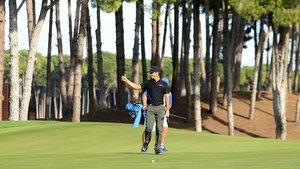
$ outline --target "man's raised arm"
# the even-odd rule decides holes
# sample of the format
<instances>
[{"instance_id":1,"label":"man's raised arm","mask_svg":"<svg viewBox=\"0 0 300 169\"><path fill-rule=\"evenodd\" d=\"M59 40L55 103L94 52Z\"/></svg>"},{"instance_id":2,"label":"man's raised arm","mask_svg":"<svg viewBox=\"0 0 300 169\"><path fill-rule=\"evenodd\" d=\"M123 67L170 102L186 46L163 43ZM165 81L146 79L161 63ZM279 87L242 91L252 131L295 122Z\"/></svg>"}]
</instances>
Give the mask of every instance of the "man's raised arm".
<instances>
[{"instance_id":1,"label":"man's raised arm","mask_svg":"<svg viewBox=\"0 0 300 169\"><path fill-rule=\"evenodd\" d=\"M128 79L127 78L125 74L122 76L121 75L121 80L128 84L131 88L137 90L141 90L142 88L140 84L137 84L132 82Z\"/></svg>"}]
</instances>

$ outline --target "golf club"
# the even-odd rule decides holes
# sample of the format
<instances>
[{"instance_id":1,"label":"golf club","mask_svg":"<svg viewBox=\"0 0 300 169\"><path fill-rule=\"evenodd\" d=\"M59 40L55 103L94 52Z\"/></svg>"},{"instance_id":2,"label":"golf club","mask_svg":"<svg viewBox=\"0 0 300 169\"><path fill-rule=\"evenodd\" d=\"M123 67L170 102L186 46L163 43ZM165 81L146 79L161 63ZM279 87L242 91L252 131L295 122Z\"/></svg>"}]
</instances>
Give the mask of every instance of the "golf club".
<instances>
[{"instance_id":1,"label":"golf club","mask_svg":"<svg viewBox=\"0 0 300 169\"><path fill-rule=\"evenodd\" d=\"M187 117L180 116L172 114L170 114L170 116L182 119L187 120Z\"/></svg>"}]
</instances>

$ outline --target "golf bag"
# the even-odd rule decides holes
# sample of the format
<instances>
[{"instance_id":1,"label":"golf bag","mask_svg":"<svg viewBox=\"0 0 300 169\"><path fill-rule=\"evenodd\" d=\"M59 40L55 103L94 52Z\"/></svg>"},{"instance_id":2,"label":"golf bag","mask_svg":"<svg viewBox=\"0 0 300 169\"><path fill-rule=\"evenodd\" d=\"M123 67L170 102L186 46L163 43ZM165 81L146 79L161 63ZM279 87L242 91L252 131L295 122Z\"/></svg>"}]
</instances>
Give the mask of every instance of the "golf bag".
<instances>
[{"instance_id":1,"label":"golf bag","mask_svg":"<svg viewBox=\"0 0 300 169\"><path fill-rule=\"evenodd\" d=\"M138 103L131 101L129 102L125 105L125 109L129 112L129 115L133 117L134 119L142 107L142 104L140 103Z\"/></svg>"},{"instance_id":2,"label":"golf bag","mask_svg":"<svg viewBox=\"0 0 300 169\"><path fill-rule=\"evenodd\" d=\"M142 104L140 103L138 103L132 101L128 102L125 106L125 108L128 112L129 110L129 115L133 117L134 119L133 125L132 123L133 128L137 128L139 126L142 114Z\"/></svg>"}]
</instances>

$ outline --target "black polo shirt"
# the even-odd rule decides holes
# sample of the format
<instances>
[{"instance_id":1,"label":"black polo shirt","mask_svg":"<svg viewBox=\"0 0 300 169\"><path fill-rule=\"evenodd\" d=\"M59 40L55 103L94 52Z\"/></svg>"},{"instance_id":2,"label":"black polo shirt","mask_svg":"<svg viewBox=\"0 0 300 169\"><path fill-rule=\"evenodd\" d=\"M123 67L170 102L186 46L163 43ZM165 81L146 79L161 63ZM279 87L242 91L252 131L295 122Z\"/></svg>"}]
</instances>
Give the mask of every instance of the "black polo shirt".
<instances>
[{"instance_id":1,"label":"black polo shirt","mask_svg":"<svg viewBox=\"0 0 300 169\"><path fill-rule=\"evenodd\" d=\"M142 88L143 91L147 91L148 95L147 100L147 104L150 105L158 106L159 105L163 105L164 103L164 94L168 94L170 91L170 90L167 83L161 80L161 79L156 82L154 79L151 79L146 81L141 84Z\"/></svg>"}]
</instances>

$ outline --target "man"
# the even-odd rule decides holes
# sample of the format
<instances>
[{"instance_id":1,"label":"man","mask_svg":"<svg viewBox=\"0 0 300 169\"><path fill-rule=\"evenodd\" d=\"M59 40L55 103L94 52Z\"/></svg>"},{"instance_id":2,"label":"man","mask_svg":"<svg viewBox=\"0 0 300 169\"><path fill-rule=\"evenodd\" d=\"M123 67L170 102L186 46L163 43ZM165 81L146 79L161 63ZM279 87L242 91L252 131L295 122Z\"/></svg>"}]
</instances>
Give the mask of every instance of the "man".
<instances>
[{"instance_id":1,"label":"man","mask_svg":"<svg viewBox=\"0 0 300 169\"><path fill-rule=\"evenodd\" d=\"M162 140L161 147L163 151L167 151L168 150L164 143L165 142L166 134L167 136L168 126L168 120L169 116L165 115L163 123ZM147 105L147 98L148 94L147 91L144 91L142 95L142 101L143 105ZM170 91L169 96L169 105L171 109L172 103L172 95ZM142 138L142 145L144 144L145 140L145 131L143 131ZM169 81L168 78L164 77L165 78L160 79L165 82L169 85ZM144 120L146 117L146 112L144 109ZM156 126L155 124L152 131L155 131ZM146 119L144 122L145 127L146 129Z\"/></svg>"},{"instance_id":2,"label":"man","mask_svg":"<svg viewBox=\"0 0 300 169\"><path fill-rule=\"evenodd\" d=\"M141 152L144 153L148 150L148 146L151 140L151 133L155 122L157 126L156 133L155 146L154 151L155 149L155 154L160 155L162 154L161 144L162 140L163 121L165 115L169 116L169 108L170 110L169 101L169 95L170 90L166 82L162 81L161 78L162 71L160 67L154 66L147 72L150 72L150 80L146 80L146 81L140 84L134 83L127 79L126 74L120 78L132 88L136 90L143 90L148 92L147 105L143 105L143 109L147 110L146 122L145 137L145 142L141 148ZM164 106L164 98L166 103Z\"/></svg>"}]
</instances>

